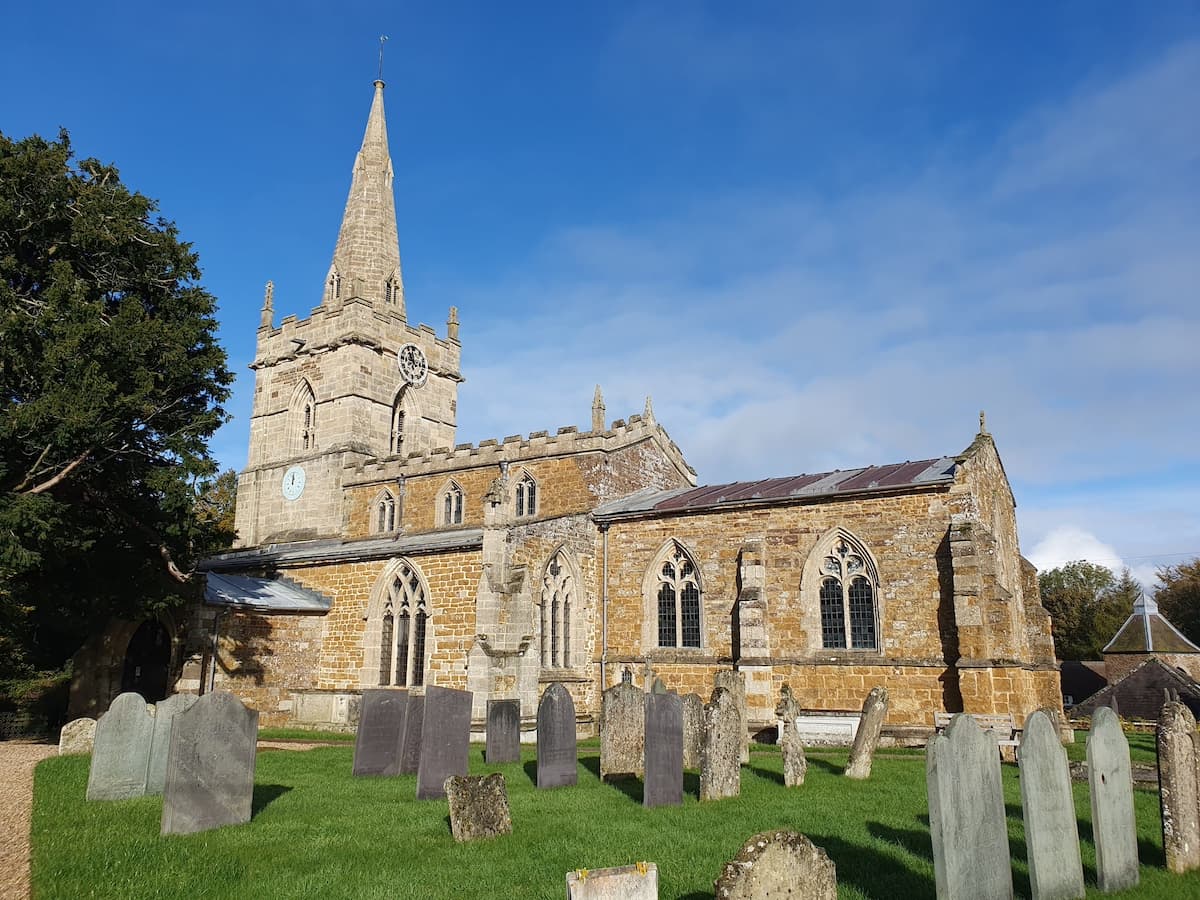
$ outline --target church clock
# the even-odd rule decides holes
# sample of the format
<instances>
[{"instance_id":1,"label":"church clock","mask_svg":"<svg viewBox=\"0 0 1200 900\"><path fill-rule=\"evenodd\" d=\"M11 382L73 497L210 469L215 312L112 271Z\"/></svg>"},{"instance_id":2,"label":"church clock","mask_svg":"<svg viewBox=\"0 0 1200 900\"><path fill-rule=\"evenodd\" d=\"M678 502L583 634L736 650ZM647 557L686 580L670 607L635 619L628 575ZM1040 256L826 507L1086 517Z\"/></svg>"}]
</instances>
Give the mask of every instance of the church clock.
<instances>
[{"instance_id":1,"label":"church clock","mask_svg":"<svg viewBox=\"0 0 1200 900\"><path fill-rule=\"evenodd\" d=\"M428 375L428 363L422 350L416 344L408 343L402 346L398 352L397 359L398 367L401 375L408 384L416 387L424 384Z\"/></svg>"},{"instance_id":2,"label":"church clock","mask_svg":"<svg viewBox=\"0 0 1200 900\"><path fill-rule=\"evenodd\" d=\"M292 466L284 473L282 484L282 494L285 500L292 501L299 499L303 492L305 486L306 476L304 469L299 466Z\"/></svg>"}]
</instances>

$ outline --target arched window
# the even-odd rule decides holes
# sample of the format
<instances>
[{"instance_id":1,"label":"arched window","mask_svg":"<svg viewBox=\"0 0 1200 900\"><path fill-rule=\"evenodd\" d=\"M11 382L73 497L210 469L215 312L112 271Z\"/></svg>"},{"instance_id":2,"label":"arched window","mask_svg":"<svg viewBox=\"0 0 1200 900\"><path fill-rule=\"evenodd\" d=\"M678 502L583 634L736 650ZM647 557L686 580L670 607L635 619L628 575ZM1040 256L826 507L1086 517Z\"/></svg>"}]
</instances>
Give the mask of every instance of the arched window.
<instances>
[{"instance_id":1,"label":"arched window","mask_svg":"<svg viewBox=\"0 0 1200 900\"><path fill-rule=\"evenodd\" d=\"M384 490L377 495L373 506L372 529L374 533L386 533L393 532L396 528L396 501L390 491Z\"/></svg>"},{"instance_id":2,"label":"arched window","mask_svg":"<svg viewBox=\"0 0 1200 900\"><path fill-rule=\"evenodd\" d=\"M518 518L535 516L537 509L537 483L530 474L525 472L517 482L515 498L515 511Z\"/></svg>"},{"instance_id":3,"label":"arched window","mask_svg":"<svg viewBox=\"0 0 1200 900\"><path fill-rule=\"evenodd\" d=\"M339 272L334 268L330 273L328 283L328 290L330 299L339 299L341 295L342 285L342 278Z\"/></svg>"},{"instance_id":4,"label":"arched window","mask_svg":"<svg viewBox=\"0 0 1200 900\"><path fill-rule=\"evenodd\" d=\"M405 422L404 395L402 391L396 398L393 407L389 451L393 454L400 454L403 450Z\"/></svg>"},{"instance_id":5,"label":"arched window","mask_svg":"<svg viewBox=\"0 0 1200 900\"><path fill-rule=\"evenodd\" d=\"M400 295L400 286L399 281L395 275L391 275L385 280L384 291L385 304L393 305L398 302Z\"/></svg>"},{"instance_id":6,"label":"arched window","mask_svg":"<svg viewBox=\"0 0 1200 900\"><path fill-rule=\"evenodd\" d=\"M678 542L671 541L659 556L655 564L654 588L657 611L657 646L662 647L700 648L701 644L701 625L700 621L701 591L698 572L692 559Z\"/></svg>"},{"instance_id":7,"label":"arched window","mask_svg":"<svg viewBox=\"0 0 1200 900\"><path fill-rule=\"evenodd\" d=\"M405 563L401 563L389 583L381 615L379 655L379 684L383 686L417 687L424 684L426 666L428 661L426 652L429 615L423 583L415 570Z\"/></svg>"},{"instance_id":8,"label":"arched window","mask_svg":"<svg viewBox=\"0 0 1200 900\"><path fill-rule=\"evenodd\" d=\"M821 558L819 599L822 643L823 648L878 649L876 611L876 580L873 566L864 550L843 536L839 537Z\"/></svg>"},{"instance_id":9,"label":"arched window","mask_svg":"<svg viewBox=\"0 0 1200 900\"><path fill-rule=\"evenodd\" d=\"M291 416L293 420L294 448L298 453L317 449L317 406L314 393L307 380L302 380L294 390L291 406Z\"/></svg>"},{"instance_id":10,"label":"arched window","mask_svg":"<svg viewBox=\"0 0 1200 900\"><path fill-rule=\"evenodd\" d=\"M451 481L444 489L441 498L441 512L440 516L442 525L450 525L461 524L463 520L464 496L462 488L455 482Z\"/></svg>"},{"instance_id":11,"label":"arched window","mask_svg":"<svg viewBox=\"0 0 1200 900\"><path fill-rule=\"evenodd\" d=\"M559 550L551 558L546 568L542 583L541 634L542 667L547 668L566 668L572 666L572 614L576 599L575 577L563 551Z\"/></svg>"}]
</instances>

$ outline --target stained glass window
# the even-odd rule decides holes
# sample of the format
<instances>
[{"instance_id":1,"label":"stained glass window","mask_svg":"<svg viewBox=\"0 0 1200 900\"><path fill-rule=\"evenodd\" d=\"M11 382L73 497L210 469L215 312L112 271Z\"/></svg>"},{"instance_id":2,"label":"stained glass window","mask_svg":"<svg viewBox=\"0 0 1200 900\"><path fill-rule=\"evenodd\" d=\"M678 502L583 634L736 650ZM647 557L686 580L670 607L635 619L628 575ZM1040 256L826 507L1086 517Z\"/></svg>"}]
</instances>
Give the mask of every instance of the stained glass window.
<instances>
[{"instance_id":1,"label":"stained glass window","mask_svg":"<svg viewBox=\"0 0 1200 900\"><path fill-rule=\"evenodd\" d=\"M659 568L657 597L658 617L658 646L699 648L701 644L701 593L694 563L679 544L672 542L667 551L667 558L662 560Z\"/></svg>"}]
</instances>

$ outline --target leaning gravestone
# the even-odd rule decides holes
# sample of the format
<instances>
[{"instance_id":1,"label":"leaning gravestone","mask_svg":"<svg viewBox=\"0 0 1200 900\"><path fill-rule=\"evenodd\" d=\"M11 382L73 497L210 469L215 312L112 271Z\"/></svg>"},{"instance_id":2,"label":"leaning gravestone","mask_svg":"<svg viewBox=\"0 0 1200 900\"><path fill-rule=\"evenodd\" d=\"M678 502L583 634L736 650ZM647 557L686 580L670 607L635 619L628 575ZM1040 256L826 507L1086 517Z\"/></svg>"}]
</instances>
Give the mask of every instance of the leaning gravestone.
<instances>
[{"instance_id":1,"label":"leaning gravestone","mask_svg":"<svg viewBox=\"0 0 1200 900\"><path fill-rule=\"evenodd\" d=\"M60 755L79 754L87 754L92 752L94 744L95 732L97 723L95 719L84 717L70 721L61 729L58 751Z\"/></svg>"},{"instance_id":2,"label":"leaning gravestone","mask_svg":"<svg viewBox=\"0 0 1200 900\"><path fill-rule=\"evenodd\" d=\"M415 774L418 770L423 729L425 696L410 694L406 708L405 721L401 742L399 774Z\"/></svg>"},{"instance_id":3,"label":"leaning gravestone","mask_svg":"<svg viewBox=\"0 0 1200 900\"><path fill-rule=\"evenodd\" d=\"M1066 753L1061 743L1054 718L1047 710L1037 710L1026 719L1020 745L1019 762L1020 782L1032 900L1068 900L1085 897L1085 893L1074 802Z\"/></svg>"},{"instance_id":4,"label":"leaning gravestone","mask_svg":"<svg viewBox=\"0 0 1200 900\"><path fill-rule=\"evenodd\" d=\"M489 764L514 762L520 761L520 701L515 699L501 700L489 699L487 703L487 716L485 758Z\"/></svg>"},{"instance_id":5,"label":"leaning gravestone","mask_svg":"<svg viewBox=\"0 0 1200 900\"><path fill-rule=\"evenodd\" d=\"M154 721L143 698L139 694L130 692L119 695L97 722L86 796L87 800L121 800L145 795L150 751L153 734Z\"/></svg>"},{"instance_id":6,"label":"leaning gravestone","mask_svg":"<svg viewBox=\"0 0 1200 900\"><path fill-rule=\"evenodd\" d=\"M1140 878L1129 749L1117 715L1109 707L1098 707L1094 712L1086 746L1098 884L1104 893L1128 889L1137 885Z\"/></svg>"},{"instance_id":7,"label":"leaning gravestone","mask_svg":"<svg viewBox=\"0 0 1200 900\"><path fill-rule=\"evenodd\" d=\"M537 788L548 788L576 785L577 781L577 750L576 717L574 703L569 693L561 683L555 682L546 689L539 704L537 730Z\"/></svg>"},{"instance_id":8,"label":"leaning gravestone","mask_svg":"<svg viewBox=\"0 0 1200 900\"><path fill-rule=\"evenodd\" d=\"M207 694L175 718L172 728L160 834L187 834L250 821L252 810L259 712L248 708L232 694L220 691Z\"/></svg>"},{"instance_id":9,"label":"leaning gravestone","mask_svg":"<svg viewBox=\"0 0 1200 900\"><path fill-rule=\"evenodd\" d=\"M980 728L972 716L960 713L954 716L944 734L933 736L927 747L927 789L937 897L941 900L968 898L975 900L1012 900L1013 890L1005 809L999 756L994 738Z\"/></svg>"},{"instance_id":10,"label":"leaning gravestone","mask_svg":"<svg viewBox=\"0 0 1200 900\"><path fill-rule=\"evenodd\" d=\"M170 740L174 721L178 715L184 712L197 702L198 696L191 694L176 694L157 703L155 712L152 742L148 765L146 794L154 795L161 794L165 787Z\"/></svg>"},{"instance_id":11,"label":"leaning gravestone","mask_svg":"<svg viewBox=\"0 0 1200 900\"><path fill-rule=\"evenodd\" d=\"M512 822L504 775L497 773L484 776L450 776L445 780L444 789L448 802L452 833L456 841L465 842L496 837L512 833Z\"/></svg>"},{"instance_id":12,"label":"leaning gravestone","mask_svg":"<svg viewBox=\"0 0 1200 900\"><path fill-rule=\"evenodd\" d=\"M878 745L882 727L887 714L889 699L885 687L877 686L872 688L864 702L861 716L852 747L848 765L844 774L848 777L856 779L867 779L871 773L873 755Z\"/></svg>"},{"instance_id":13,"label":"leaning gravestone","mask_svg":"<svg viewBox=\"0 0 1200 900\"><path fill-rule=\"evenodd\" d=\"M781 699L775 710L780 729L779 742L782 757L785 787L802 786L806 777L807 761L802 741L796 726L796 721L801 711L800 706L793 696L789 685L784 684L781 689Z\"/></svg>"},{"instance_id":14,"label":"leaning gravestone","mask_svg":"<svg viewBox=\"0 0 1200 900\"><path fill-rule=\"evenodd\" d=\"M822 848L818 847L802 834L788 831L758 833L747 841L734 859L726 863L714 886L716 900L758 900L762 898L787 897L797 900L837 900L836 867Z\"/></svg>"},{"instance_id":15,"label":"leaning gravestone","mask_svg":"<svg viewBox=\"0 0 1200 900\"><path fill-rule=\"evenodd\" d=\"M641 775L644 769L644 736L646 694L630 683L623 682L604 691L601 700L600 735L600 776L602 780L612 775Z\"/></svg>"},{"instance_id":16,"label":"leaning gravestone","mask_svg":"<svg viewBox=\"0 0 1200 900\"><path fill-rule=\"evenodd\" d=\"M445 783L447 778L454 775L465 776L468 770L472 700L472 692L429 685L425 694L416 794L417 799L437 799L445 796Z\"/></svg>"},{"instance_id":17,"label":"leaning gravestone","mask_svg":"<svg viewBox=\"0 0 1200 900\"><path fill-rule=\"evenodd\" d=\"M566 874L567 900L658 900L658 868L653 862L643 862L632 865L591 870L582 869Z\"/></svg>"},{"instance_id":18,"label":"leaning gravestone","mask_svg":"<svg viewBox=\"0 0 1200 900\"><path fill-rule=\"evenodd\" d=\"M749 731L745 679L745 672L733 670L721 670L716 673L714 684L730 693L734 701L739 717L740 739L739 764L749 764Z\"/></svg>"},{"instance_id":19,"label":"leaning gravestone","mask_svg":"<svg viewBox=\"0 0 1200 900\"><path fill-rule=\"evenodd\" d=\"M704 705L700 696L694 693L681 696L683 715L684 741L684 769L694 772L700 768L704 736Z\"/></svg>"},{"instance_id":20,"label":"leaning gravestone","mask_svg":"<svg viewBox=\"0 0 1200 900\"><path fill-rule=\"evenodd\" d=\"M670 693L652 693L645 698L645 769L643 803L645 807L683 804L683 726L682 703L678 695Z\"/></svg>"},{"instance_id":21,"label":"leaning gravestone","mask_svg":"<svg viewBox=\"0 0 1200 900\"><path fill-rule=\"evenodd\" d=\"M352 772L353 776L394 776L400 774L400 756L409 698L407 691L379 689L363 691L359 723L356 735Z\"/></svg>"},{"instance_id":22,"label":"leaning gravestone","mask_svg":"<svg viewBox=\"0 0 1200 900\"><path fill-rule=\"evenodd\" d=\"M718 687L713 690L712 700L704 707L705 729L700 778L700 801L713 800L739 796L740 792L740 735L741 721L734 696L724 688Z\"/></svg>"},{"instance_id":23,"label":"leaning gravestone","mask_svg":"<svg viewBox=\"0 0 1200 900\"><path fill-rule=\"evenodd\" d=\"M1167 868L1172 872L1181 873L1200 867L1200 785L1197 780L1200 763L1200 737L1197 733L1194 715L1185 705L1176 701L1164 703L1157 725L1156 734L1163 841Z\"/></svg>"}]
</instances>

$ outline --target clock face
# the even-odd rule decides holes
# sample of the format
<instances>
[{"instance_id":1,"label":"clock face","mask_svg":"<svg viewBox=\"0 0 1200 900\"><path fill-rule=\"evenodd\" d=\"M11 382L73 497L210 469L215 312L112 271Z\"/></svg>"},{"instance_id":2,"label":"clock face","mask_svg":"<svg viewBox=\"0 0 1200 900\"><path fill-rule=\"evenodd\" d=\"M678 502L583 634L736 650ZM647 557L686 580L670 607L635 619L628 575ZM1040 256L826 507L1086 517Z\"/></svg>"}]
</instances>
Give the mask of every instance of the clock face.
<instances>
[{"instance_id":1,"label":"clock face","mask_svg":"<svg viewBox=\"0 0 1200 900\"><path fill-rule=\"evenodd\" d=\"M407 383L413 386L419 386L425 383L428 375L428 363L422 350L414 344L409 343L402 346L398 352L397 358L398 366L401 375Z\"/></svg>"},{"instance_id":2,"label":"clock face","mask_svg":"<svg viewBox=\"0 0 1200 900\"><path fill-rule=\"evenodd\" d=\"M304 491L306 477L304 469L299 466L292 466L285 472L282 483L282 493L284 498L289 501L296 501Z\"/></svg>"}]
</instances>

